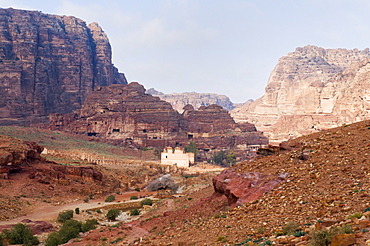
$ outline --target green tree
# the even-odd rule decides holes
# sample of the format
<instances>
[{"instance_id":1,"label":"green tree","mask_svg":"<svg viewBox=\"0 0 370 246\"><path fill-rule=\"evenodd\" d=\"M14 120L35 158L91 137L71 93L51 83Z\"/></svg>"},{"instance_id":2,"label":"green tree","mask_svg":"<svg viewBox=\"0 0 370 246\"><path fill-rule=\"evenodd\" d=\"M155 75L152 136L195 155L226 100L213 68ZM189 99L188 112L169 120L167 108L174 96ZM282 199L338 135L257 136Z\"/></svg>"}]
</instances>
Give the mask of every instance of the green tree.
<instances>
[{"instance_id":1,"label":"green tree","mask_svg":"<svg viewBox=\"0 0 370 246\"><path fill-rule=\"evenodd\" d=\"M121 212L117 209L110 209L107 214L106 216L109 221L115 221L118 216L120 213Z\"/></svg>"},{"instance_id":2,"label":"green tree","mask_svg":"<svg viewBox=\"0 0 370 246\"><path fill-rule=\"evenodd\" d=\"M105 202L113 202L115 200L115 196L113 195L109 195L105 200Z\"/></svg>"},{"instance_id":3,"label":"green tree","mask_svg":"<svg viewBox=\"0 0 370 246\"><path fill-rule=\"evenodd\" d=\"M236 157L233 151L230 151L226 156L226 162L229 166L233 166L236 162Z\"/></svg>"},{"instance_id":4,"label":"green tree","mask_svg":"<svg viewBox=\"0 0 370 246\"><path fill-rule=\"evenodd\" d=\"M190 142L190 144L189 145L185 147L185 151L188 153L192 152L193 154L194 152L194 157L196 158L198 151L198 149L195 142Z\"/></svg>"},{"instance_id":5,"label":"green tree","mask_svg":"<svg viewBox=\"0 0 370 246\"><path fill-rule=\"evenodd\" d=\"M147 205L152 206L153 202L150 198L145 198L145 199L141 201L141 205L144 206L142 205Z\"/></svg>"},{"instance_id":6,"label":"green tree","mask_svg":"<svg viewBox=\"0 0 370 246\"><path fill-rule=\"evenodd\" d=\"M98 223L96 219L89 219L91 220L86 220L84 224L83 223L81 230L83 231L81 232L86 232L92 230L96 228L96 226Z\"/></svg>"},{"instance_id":7,"label":"green tree","mask_svg":"<svg viewBox=\"0 0 370 246\"><path fill-rule=\"evenodd\" d=\"M18 223L11 228L10 231L6 230L3 231L3 237L7 239L8 240L10 244L22 244L26 246L37 245L40 243L38 239L31 232L31 228L28 226L21 223Z\"/></svg>"},{"instance_id":8,"label":"green tree","mask_svg":"<svg viewBox=\"0 0 370 246\"><path fill-rule=\"evenodd\" d=\"M57 246L61 244L62 244L62 240L60 234L57 232L51 232L48 236L45 242L45 246Z\"/></svg>"},{"instance_id":9,"label":"green tree","mask_svg":"<svg viewBox=\"0 0 370 246\"><path fill-rule=\"evenodd\" d=\"M71 219L72 217L73 219L73 210L65 210L67 211L63 211L58 214L58 216L57 221L63 223L66 221Z\"/></svg>"},{"instance_id":10,"label":"green tree","mask_svg":"<svg viewBox=\"0 0 370 246\"><path fill-rule=\"evenodd\" d=\"M224 151L219 151L218 153L213 156L213 162L217 165L221 165L223 164L223 160L224 160L226 156L226 152Z\"/></svg>"}]
</instances>

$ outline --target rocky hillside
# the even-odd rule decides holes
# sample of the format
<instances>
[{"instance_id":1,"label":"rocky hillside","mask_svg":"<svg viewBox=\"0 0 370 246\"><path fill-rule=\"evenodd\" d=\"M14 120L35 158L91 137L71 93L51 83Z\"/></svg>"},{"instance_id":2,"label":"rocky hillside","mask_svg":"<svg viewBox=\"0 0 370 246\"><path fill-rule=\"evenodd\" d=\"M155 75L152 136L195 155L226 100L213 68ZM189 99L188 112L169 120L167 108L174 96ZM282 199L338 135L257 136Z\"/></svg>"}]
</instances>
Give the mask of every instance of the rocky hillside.
<instances>
[{"instance_id":1,"label":"rocky hillside","mask_svg":"<svg viewBox=\"0 0 370 246\"><path fill-rule=\"evenodd\" d=\"M214 104L221 106L225 109L229 111L233 109L234 105L227 96L211 93L201 93L191 92L179 93L165 94L161 92L157 91L153 88L147 90L147 93L160 98L165 101L169 102L175 110L182 114L184 107L188 104L192 105L196 109L202 106L208 106Z\"/></svg>"},{"instance_id":2,"label":"rocky hillside","mask_svg":"<svg viewBox=\"0 0 370 246\"><path fill-rule=\"evenodd\" d=\"M213 179L214 188L208 188L192 194L183 194L183 197L165 201L141 217L139 221L126 224L122 223L112 230L99 229L68 245L84 245L88 244L103 245L102 238L109 242L114 241L121 234L126 234L121 239L122 243L132 243L132 236L136 236L138 245L226 245L317 245L327 245L314 240L323 240L316 234L327 235L328 241L333 234L331 245L368 245L370 234L368 230L370 223L369 203L370 187L369 175L370 121L364 121L358 123L328 130L295 139L276 149L275 154L252 161L240 163ZM339 238L340 243L348 239L352 243L344 244L333 244Z\"/></svg>"},{"instance_id":3,"label":"rocky hillside","mask_svg":"<svg viewBox=\"0 0 370 246\"><path fill-rule=\"evenodd\" d=\"M1 124L8 124L21 123L25 124L36 123L45 120L48 114L57 112L62 113L67 113L80 108L86 97L98 86L103 86L113 84L127 84L125 77L114 67L111 60L111 49L108 38L97 23L87 24L83 21L75 17L50 15L35 11L16 10L17 9L0 9L0 86L1 90L0 105Z\"/></svg>"},{"instance_id":4,"label":"rocky hillside","mask_svg":"<svg viewBox=\"0 0 370 246\"><path fill-rule=\"evenodd\" d=\"M265 94L262 98L234 109L231 113L237 122L247 121L255 124L258 130L263 131L273 143L320 130L355 122L369 118L370 107L369 76L369 63L370 53L368 49L363 50L325 49L313 46L307 46L302 48L298 48L293 52L281 58L271 74L267 85Z\"/></svg>"}]
</instances>

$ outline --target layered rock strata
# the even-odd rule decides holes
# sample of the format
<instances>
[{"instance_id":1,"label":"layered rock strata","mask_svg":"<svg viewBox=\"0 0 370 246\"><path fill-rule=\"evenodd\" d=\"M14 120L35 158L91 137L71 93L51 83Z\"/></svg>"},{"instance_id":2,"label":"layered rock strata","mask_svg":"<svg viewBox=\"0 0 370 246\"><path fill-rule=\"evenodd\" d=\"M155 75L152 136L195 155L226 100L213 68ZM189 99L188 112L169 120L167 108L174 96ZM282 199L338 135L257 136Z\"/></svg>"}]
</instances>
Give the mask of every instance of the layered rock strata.
<instances>
[{"instance_id":1,"label":"layered rock strata","mask_svg":"<svg viewBox=\"0 0 370 246\"><path fill-rule=\"evenodd\" d=\"M111 140L118 144L137 147L183 147L192 142L196 142L198 147L207 150L236 148L245 150L250 145L264 145L268 143L267 138L257 131L254 125L248 123L238 124L232 119L228 111L217 105L204 106L197 110L191 105L185 105L183 115L173 109L169 103L146 93L144 87L136 82L125 85L113 85L99 88L91 95L87 99L82 109L71 114L50 114L50 127L54 130L63 130L71 133L87 135L102 140L106 139Z\"/></svg>"},{"instance_id":2,"label":"layered rock strata","mask_svg":"<svg viewBox=\"0 0 370 246\"><path fill-rule=\"evenodd\" d=\"M170 103L174 109L178 111L179 113L183 113L183 109L185 105L191 104L196 110L203 106L209 106L213 104L216 104L220 106L229 111L233 109L235 106L227 96L211 93L201 93L191 92L179 93L165 94L156 90L152 88L147 90L147 93L156 96L160 97L161 99Z\"/></svg>"},{"instance_id":3,"label":"layered rock strata","mask_svg":"<svg viewBox=\"0 0 370 246\"><path fill-rule=\"evenodd\" d=\"M254 102L246 104L233 110L231 114L237 122L247 121L256 125L257 130L264 132L271 142L278 142L312 132L362 120L369 118L370 102L369 81L369 62L370 54L369 49L362 50L326 49L313 46L307 46L302 48L298 48L293 52L281 58L270 76L264 96Z\"/></svg>"},{"instance_id":4,"label":"layered rock strata","mask_svg":"<svg viewBox=\"0 0 370 246\"><path fill-rule=\"evenodd\" d=\"M0 85L1 89L0 106L1 124L10 124L19 123L28 124L41 122L51 113L68 113L81 107L87 96L97 87L112 84L127 84L125 77L114 67L111 60L111 49L108 38L101 28L95 23L88 25L83 21L75 17L50 15L35 11L30 11L11 9L0 9Z\"/></svg>"}]
</instances>

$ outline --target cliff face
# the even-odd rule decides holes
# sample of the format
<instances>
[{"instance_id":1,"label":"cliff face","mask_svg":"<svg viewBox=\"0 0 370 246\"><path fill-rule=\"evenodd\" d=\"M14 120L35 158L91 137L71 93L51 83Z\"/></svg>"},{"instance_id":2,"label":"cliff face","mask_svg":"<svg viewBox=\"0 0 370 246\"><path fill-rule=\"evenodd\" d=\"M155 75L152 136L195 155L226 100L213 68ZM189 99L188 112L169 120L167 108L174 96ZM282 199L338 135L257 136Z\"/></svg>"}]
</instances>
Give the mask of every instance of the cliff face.
<instances>
[{"instance_id":1,"label":"cliff face","mask_svg":"<svg viewBox=\"0 0 370 246\"><path fill-rule=\"evenodd\" d=\"M191 92L179 93L165 94L161 92L156 91L156 90L152 88L147 90L147 93L152 94L150 95L156 96L170 103L174 109L181 113L184 111L183 109L185 105L191 104L196 110L202 106L208 106L214 104L218 105L229 111L233 109L234 105L226 95L220 95L212 93L201 93Z\"/></svg>"},{"instance_id":2,"label":"cliff face","mask_svg":"<svg viewBox=\"0 0 370 246\"><path fill-rule=\"evenodd\" d=\"M265 95L256 101L234 109L231 113L237 122L247 121L255 124L258 130L263 131L272 142L278 142L319 130L363 120L369 117L369 84L368 75L370 53L368 49L363 50L325 49L313 46L305 46L281 58L272 72L267 85Z\"/></svg>"},{"instance_id":3,"label":"cliff face","mask_svg":"<svg viewBox=\"0 0 370 246\"><path fill-rule=\"evenodd\" d=\"M8 124L18 123L29 124L44 120L51 112L67 113L80 108L85 99L97 86L113 84L127 84L124 74L120 74L111 62L111 48L107 37L100 27L95 23L88 25L83 21L74 17L49 15L36 11L29 11L10 9L0 9L0 83L1 89L0 106L1 124Z\"/></svg>"},{"instance_id":4,"label":"cliff face","mask_svg":"<svg viewBox=\"0 0 370 246\"><path fill-rule=\"evenodd\" d=\"M88 97L80 110L69 114L50 114L50 127L54 130L61 130L73 133L91 136L95 140L112 142L122 145L140 147L185 147L191 142L196 142L198 148L206 150L216 150L233 148L243 150L248 149L248 145L265 145L269 141L251 124L238 124L233 120L228 111L217 105L203 106L196 111L190 104L184 107L185 111L181 114L174 110L169 103L149 94L146 94L143 86L135 82L125 85L111 85L99 88Z\"/></svg>"}]
</instances>

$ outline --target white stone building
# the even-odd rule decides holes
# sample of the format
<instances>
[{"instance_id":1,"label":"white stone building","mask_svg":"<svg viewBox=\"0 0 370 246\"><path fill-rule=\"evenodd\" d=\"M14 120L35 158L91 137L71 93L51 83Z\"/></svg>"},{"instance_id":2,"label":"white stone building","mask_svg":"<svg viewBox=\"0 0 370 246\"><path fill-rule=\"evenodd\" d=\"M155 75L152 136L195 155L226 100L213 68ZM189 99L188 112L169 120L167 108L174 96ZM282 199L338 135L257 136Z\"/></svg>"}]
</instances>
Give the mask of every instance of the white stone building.
<instances>
[{"instance_id":1,"label":"white stone building","mask_svg":"<svg viewBox=\"0 0 370 246\"><path fill-rule=\"evenodd\" d=\"M194 164L195 159L194 154L195 153L185 153L185 151L184 150L177 147L174 149L171 147L166 147L162 153L161 154L161 164L166 165L177 165L177 167L185 168L189 168L190 164Z\"/></svg>"}]
</instances>

